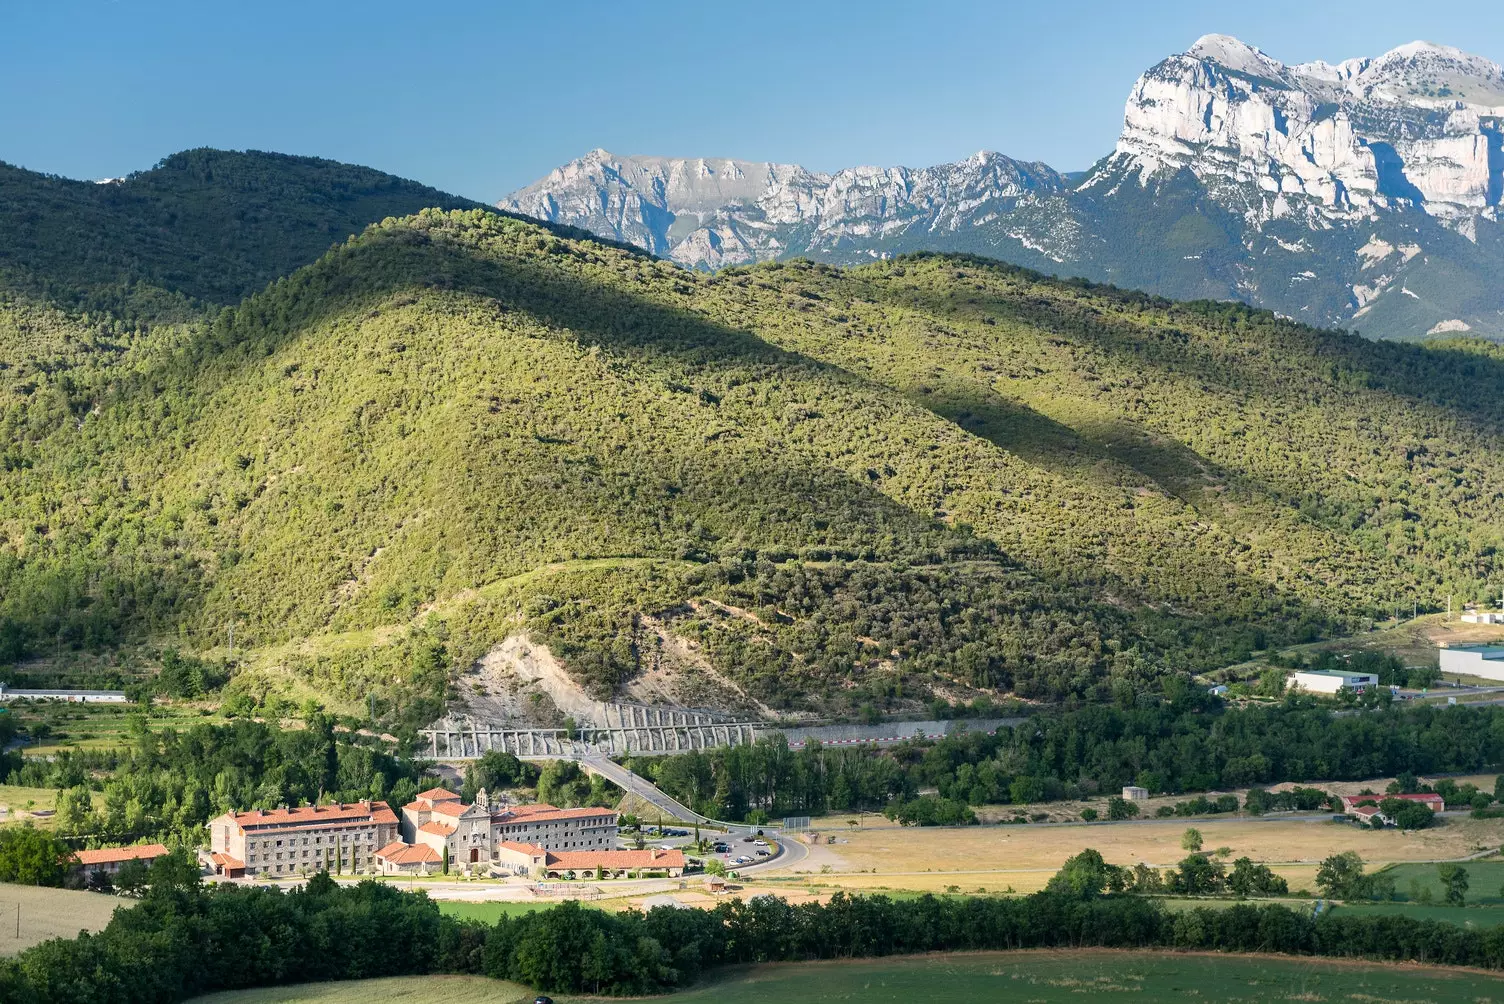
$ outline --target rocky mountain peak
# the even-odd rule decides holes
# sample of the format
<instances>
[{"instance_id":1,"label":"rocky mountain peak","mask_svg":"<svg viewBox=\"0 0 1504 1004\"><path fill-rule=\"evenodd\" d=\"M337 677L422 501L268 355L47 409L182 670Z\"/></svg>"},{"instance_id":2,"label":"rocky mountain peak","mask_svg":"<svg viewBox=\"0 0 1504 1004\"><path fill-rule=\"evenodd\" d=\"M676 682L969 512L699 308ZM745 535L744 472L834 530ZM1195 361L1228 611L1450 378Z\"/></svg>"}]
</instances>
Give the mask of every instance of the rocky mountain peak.
<instances>
[{"instance_id":1,"label":"rocky mountain peak","mask_svg":"<svg viewBox=\"0 0 1504 1004\"><path fill-rule=\"evenodd\" d=\"M1232 36L1221 34L1209 34L1201 37L1186 51L1185 56L1197 60L1203 60L1237 72L1255 76L1282 77L1285 73L1285 65L1268 56L1259 49Z\"/></svg>"},{"instance_id":2,"label":"rocky mountain peak","mask_svg":"<svg viewBox=\"0 0 1504 1004\"><path fill-rule=\"evenodd\" d=\"M1126 164L1148 178L1187 169L1214 190L1224 191L1257 223L1292 214L1329 218L1409 205L1443 218L1462 219L1498 207L1504 162L1499 150L1499 109L1491 105L1504 91L1504 71L1488 60L1424 41L1401 46L1377 58L1289 66L1228 35L1208 35L1197 41L1186 53L1166 59L1139 77L1127 102L1114 171ZM1251 203L1245 187L1251 182L1259 194Z\"/></svg>"},{"instance_id":3,"label":"rocky mountain peak","mask_svg":"<svg viewBox=\"0 0 1504 1004\"><path fill-rule=\"evenodd\" d=\"M920 168L859 166L824 174L795 164L725 159L626 156L595 149L500 202L503 208L630 242L690 267L707 269L797 255L850 264L919 249L962 251L1182 298L1240 299L1316 324L1358 327L1367 334L1410 336L1460 331L1504 335L1504 71L1487 59L1431 42L1409 42L1378 56L1289 64L1234 37L1213 33L1143 72L1128 98L1116 149L1081 178L985 149L955 162Z\"/></svg>"}]
</instances>

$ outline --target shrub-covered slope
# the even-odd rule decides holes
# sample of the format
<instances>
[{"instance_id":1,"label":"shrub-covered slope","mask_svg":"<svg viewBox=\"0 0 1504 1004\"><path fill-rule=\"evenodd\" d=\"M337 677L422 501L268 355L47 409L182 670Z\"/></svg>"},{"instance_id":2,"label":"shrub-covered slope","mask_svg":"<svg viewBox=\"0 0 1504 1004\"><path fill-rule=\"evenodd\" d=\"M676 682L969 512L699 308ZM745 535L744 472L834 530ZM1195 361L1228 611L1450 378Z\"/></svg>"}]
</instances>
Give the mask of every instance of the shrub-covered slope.
<instances>
[{"instance_id":1,"label":"shrub-covered slope","mask_svg":"<svg viewBox=\"0 0 1504 1004\"><path fill-rule=\"evenodd\" d=\"M478 204L379 171L322 159L260 152L195 149L170 156L149 170L101 183L49 176L0 163L0 287L87 308L148 319L186 316L192 302L232 304L313 260L335 243L386 217L408 215L425 208L475 208Z\"/></svg>"},{"instance_id":2,"label":"shrub-covered slope","mask_svg":"<svg viewBox=\"0 0 1504 1004\"><path fill-rule=\"evenodd\" d=\"M87 325L29 302L10 305L38 341L81 355L71 369L36 368L4 401L5 458L0 493L0 657L171 634L193 649L218 645L233 620L240 640L336 697L377 693L427 715L447 673L521 627L548 642L587 685L605 694L636 670L662 636L644 620L691 640L713 666L773 706L879 704L955 683L1040 697L1101 696L1168 671L1214 666L1268 643L1354 627L1398 602L1430 604L1481 593L1493 572L1500 530L1499 357L1475 345L1420 349L1311 330L1235 306L1172 303L1049 279L979 259L921 256L852 269L777 264L707 276L491 214L433 212L380 224L238 306L95 363Z\"/></svg>"}]
</instances>

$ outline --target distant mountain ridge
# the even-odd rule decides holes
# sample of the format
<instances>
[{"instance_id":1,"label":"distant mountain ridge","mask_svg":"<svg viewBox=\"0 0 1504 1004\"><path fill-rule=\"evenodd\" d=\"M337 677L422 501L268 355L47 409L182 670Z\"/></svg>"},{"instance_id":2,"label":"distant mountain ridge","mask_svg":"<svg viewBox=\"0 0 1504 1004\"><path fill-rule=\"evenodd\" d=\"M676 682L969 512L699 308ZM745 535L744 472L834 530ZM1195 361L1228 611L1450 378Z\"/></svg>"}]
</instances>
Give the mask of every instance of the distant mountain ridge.
<instances>
[{"instance_id":1,"label":"distant mountain ridge","mask_svg":"<svg viewBox=\"0 0 1504 1004\"><path fill-rule=\"evenodd\" d=\"M831 174L816 173L796 165L699 158L619 157L599 148L497 204L501 208L548 221L562 221L629 242L692 267L716 268L827 248L914 229L953 230L1032 194L1059 192L1068 186L1064 177L1044 164L1020 162L986 150L964 161L922 169L858 167Z\"/></svg>"},{"instance_id":2,"label":"distant mountain ridge","mask_svg":"<svg viewBox=\"0 0 1504 1004\"><path fill-rule=\"evenodd\" d=\"M499 202L500 208L630 242L690 267L709 268L798 255L848 264L916 249L978 252L1058 274L1077 275L1181 298L1240 299L1310 323L1353 328L1380 338L1463 331L1504 338L1504 146L1504 69L1494 62L1447 47L1416 41L1374 58L1288 66L1233 37L1210 34L1144 72L1131 90L1115 150L1081 178L991 152L923 169L858 167L826 175L795 165L687 158L622 157L597 149Z\"/></svg>"}]
</instances>

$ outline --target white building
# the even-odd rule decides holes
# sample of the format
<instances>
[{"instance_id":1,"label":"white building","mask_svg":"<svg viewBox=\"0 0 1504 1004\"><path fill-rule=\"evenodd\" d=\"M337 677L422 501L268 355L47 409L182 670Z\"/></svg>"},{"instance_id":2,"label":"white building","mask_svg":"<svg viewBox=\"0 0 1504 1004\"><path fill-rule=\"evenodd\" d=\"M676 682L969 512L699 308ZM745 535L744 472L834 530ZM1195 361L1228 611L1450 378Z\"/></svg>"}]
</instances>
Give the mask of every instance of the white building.
<instances>
[{"instance_id":1,"label":"white building","mask_svg":"<svg viewBox=\"0 0 1504 1004\"><path fill-rule=\"evenodd\" d=\"M1504 680L1504 646L1477 645L1441 648L1438 653L1441 673L1470 676L1493 680Z\"/></svg>"},{"instance_id":2,"label":"white building","mask_svg":"<svg viewBox=\"0 0 1504 1004\"><path fill-rule=\"evenodd\" d=\"M1464 623L1485 624L1504 624L1504 610L1499 611L1477 610L1469 610L1461 614L1460 619Z\"/></svg>"},{"instance_id":3,"label":"white building","mask_svg":"<svg viewBox=\"0 0 1504 1004\"><path fill-rule=\"evenodd\" d=\"M77 690L61 689L13 689L0 682L0 703L15 700L56 700L74 703L107 703L120 704L129 703L126 694L120 691Z\"/></svg>"},{"instance_id":4,"label":"white building","mask_svg":"<svg viewBox=\"0 0 1504 1004\"><path fill-rule=\"evenodd\" d=\"M1149 792L1143 787L1130 785L1123 788L1121 797L1126 801L1134 802L1147 800L1149 796Z\"/></svg>"},{"instance_id":5,"label":"white building","mask_svg":"<svg viewBox=\"0 0 1504 1004\"><path fill-rule=\"evenodd\" d=\"M1287 689L1299 689L1312 693L1335 694L1344 688L1360 693L1368 688L1378 686L1379 677L1375 674L1323 670L1319 671L1306 670L1296 672L1287 677L1286 684Z\"/></svg>"}]
</instances>

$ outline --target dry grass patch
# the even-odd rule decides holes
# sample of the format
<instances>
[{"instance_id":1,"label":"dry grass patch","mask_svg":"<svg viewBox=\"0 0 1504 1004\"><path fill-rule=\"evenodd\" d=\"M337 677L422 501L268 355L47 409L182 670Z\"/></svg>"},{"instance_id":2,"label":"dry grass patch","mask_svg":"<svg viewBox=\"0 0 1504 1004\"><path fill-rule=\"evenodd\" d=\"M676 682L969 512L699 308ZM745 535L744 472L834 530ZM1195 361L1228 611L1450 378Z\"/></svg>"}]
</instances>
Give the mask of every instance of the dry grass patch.
<instances>
[{"instance_id":1,"label":"dry grass patch","mask_svg":"<svg viewBox=\"0 0 1504 1004\"><path fill-rule=\"evenodd\" d=\"M993 892L1011 885L1018 893L1040 888L1067 858L1089 847L1099 850L1109 862L1126 865L1142 862L1168 868L1186 855L1179 841L1189 824L1202 831L1206 850L1229 847L1232 855L1270 863L1298 889L1312 885L1315 865L1337 851L1355 850L1369 863L1444 860L1464 857L1504 843L1504 820L1450 820L1432 829L1410 833L1368 830L1340 823L1270 819L1214 818L1098 825L929 828L863 824L860 829L833 831L838 843L812 845L809 857L791 868L791 874L809 873L811 882L837 882L851 888L887 887L941 891L953 883L970 892L980 885Z\"/></svg>"},{"instance_id":2,"label":"dry grass patch","mask_svg":"<svg viewBox=\"0 0 1504 1004\"><path fill-rule=\"evenodd\" d=\"M504 1004L533 1000L534 992L518 984L475 976L428 975L419 977L398 977L379 979L303 984L216 993L193 999L193 1004L366 1004L370 1002L428 1004Z\"/></svg>"},{"instance_id":3,"label":"dry grass patch","mask_svg":"<svg viewBox=\"0 0 1504 1004\"><path fill-rule=\"evenodd\" d=\"M117 907L131 908L135 901L97 893L0 883L0 955L13 955L43 941L56 937L75 937L82 931L98 931L107 925ZM21 935L17 937L17 907Z\"/></svg>"}]
</instances>

